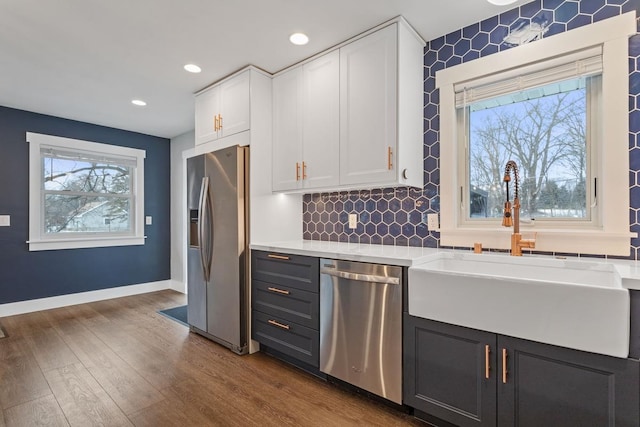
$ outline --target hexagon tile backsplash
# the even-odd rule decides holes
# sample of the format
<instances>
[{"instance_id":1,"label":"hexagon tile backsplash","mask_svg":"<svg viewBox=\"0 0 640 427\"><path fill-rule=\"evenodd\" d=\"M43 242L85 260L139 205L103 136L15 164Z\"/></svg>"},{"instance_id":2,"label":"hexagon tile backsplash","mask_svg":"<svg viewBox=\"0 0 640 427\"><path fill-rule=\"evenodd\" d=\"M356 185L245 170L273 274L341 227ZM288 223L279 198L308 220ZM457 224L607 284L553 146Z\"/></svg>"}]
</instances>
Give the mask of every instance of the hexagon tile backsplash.
<instances>
[{"instance_id":1,"label":"hexagon tile backsplash","mask_svg":"<svg viewBox=\"0 0 640 427\"><path fill-rule=\"evenodd\" d=\"M356 191L312 194L303 196L303 239L412 246L439 247L439 233L426 230L426 213L439 213L439 92L435 87L435 75L436 71L564 32L639 8L640 0L537 0L430 41L425 48L424 67L424 177L425 185L423 189L405 187ZM640 233L640 34L630 38L629 49L630 94L629 99L630 134L629 139L630 161L630 230ZM637 259L640 246L640 238L631 239L629 259ZM351 212L358 214L358 224L356 229L348 229L348 216Z\"/></svg>"}]
</instances>

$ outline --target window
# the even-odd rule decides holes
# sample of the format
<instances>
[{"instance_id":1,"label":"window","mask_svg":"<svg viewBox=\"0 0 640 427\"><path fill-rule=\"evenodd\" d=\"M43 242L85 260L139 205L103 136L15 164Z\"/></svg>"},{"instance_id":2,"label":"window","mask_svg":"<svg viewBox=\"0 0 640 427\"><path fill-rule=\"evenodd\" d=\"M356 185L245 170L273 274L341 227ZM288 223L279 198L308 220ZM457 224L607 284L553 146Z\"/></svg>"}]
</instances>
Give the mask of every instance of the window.
<instances>
[{"instance_id":1,"label":"window","mask_svg":"<svg viewBox=\"0 0 640 427\"><path fill-rule=\"evenodd\" d=\"M60 249L144 244L143 210L144 151L135 149L33 133L27 133L27 140L30 144L30 231L29 246L30 250Z\"/></svg>"},{"instance_id":2,"label":"window","mask_svg":"<svg viewBox=\"0 0 640 427\"><path fill-rule=\"evenodd\" d=\"M440 88L441 146L441 245L472 247L474 242L482 242L486 247L509 248L511 229L500 227L506 193L503 179L506 162L513 159L519 166L522 234L537 232L536 251L590 253L628 256L630 241L628 214L628 72L627 61L628 37L635 32L635 21L631 13L600 22L440 71L436 74L436 85ZM510 198L514 199L512 181Z\"/></svg>"},{"instance_id":3,"label":"window","mask_svg":"<svg viewBox=\"0 0 640 427\"><path fill-rule=\"evenodd\" d=\"M544 70L544 76L526 79L519 77L517 82L499 80L493 88L463 89L456 93L459 144L464 155L464 164L460 169L460 182L464 182L466 223L501 219L506 195L503 179L505 166L508 160L514 160L519 167L519 197L521 204L521 218L525 220L538 220L538 224L552 225L554 220L565 226L571 222L594 225L598 224L596 191L597 165L590 164L597 158L592 149L601 143L602 137L598 132L600 119L602 82L601 55ZM514 92L504 90L505 86L526 86ZM523 80L534 80L534 85L528 88Z\"/></svg>"}]
</instances>

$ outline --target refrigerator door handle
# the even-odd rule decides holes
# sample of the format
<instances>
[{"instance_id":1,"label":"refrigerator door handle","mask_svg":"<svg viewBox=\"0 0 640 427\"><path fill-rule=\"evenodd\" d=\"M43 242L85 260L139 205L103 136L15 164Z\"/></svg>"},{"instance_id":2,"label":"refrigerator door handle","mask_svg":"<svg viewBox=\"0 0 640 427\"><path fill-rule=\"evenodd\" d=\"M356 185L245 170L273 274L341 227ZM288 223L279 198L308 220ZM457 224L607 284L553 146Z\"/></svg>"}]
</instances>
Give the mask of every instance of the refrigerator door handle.
<instances>
[{"instance_id":1,"label":"refrigerator door handle","mask_svg":"<svg viewBox=\"0 0 640 427\"><path fill-rule=\"evenodd\" d=\"M210 211L210 203L208 195L209 191L209 177L203 177L202 180L199 201L198 217L199 217L198 225L199 251L203 272L205 282L209 282L210 276L210 268L209 243L209 239L205 239L205 213L208 224L211 224Z\"/></svg>"}]
</instances>

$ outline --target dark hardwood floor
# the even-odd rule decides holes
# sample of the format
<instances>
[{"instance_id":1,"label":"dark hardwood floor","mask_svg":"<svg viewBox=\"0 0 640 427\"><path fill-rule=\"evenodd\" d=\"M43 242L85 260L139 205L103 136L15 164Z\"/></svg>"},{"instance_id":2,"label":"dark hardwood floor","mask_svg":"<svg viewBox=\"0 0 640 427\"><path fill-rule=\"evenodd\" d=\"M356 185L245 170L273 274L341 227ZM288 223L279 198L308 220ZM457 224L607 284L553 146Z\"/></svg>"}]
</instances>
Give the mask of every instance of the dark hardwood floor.
<instances>
[{"instance_id":1,"label":"dark hardwood floor","mask_svg":"<svg viewBox=\"0 0 640 427\"><path fill-rule=\"evenodd\" d=\"M239 356L212 342L188 331L187 327L158 314L159 310L185 304L185 296L172 290L152 293L16 316L0 318L0 325L8 336L0 340L0 427L23 426L210 426L347 426L352 425L387 426L422 425L410 416L356 394L338 388L262 353Z\"/></svg>"}]
</instances>

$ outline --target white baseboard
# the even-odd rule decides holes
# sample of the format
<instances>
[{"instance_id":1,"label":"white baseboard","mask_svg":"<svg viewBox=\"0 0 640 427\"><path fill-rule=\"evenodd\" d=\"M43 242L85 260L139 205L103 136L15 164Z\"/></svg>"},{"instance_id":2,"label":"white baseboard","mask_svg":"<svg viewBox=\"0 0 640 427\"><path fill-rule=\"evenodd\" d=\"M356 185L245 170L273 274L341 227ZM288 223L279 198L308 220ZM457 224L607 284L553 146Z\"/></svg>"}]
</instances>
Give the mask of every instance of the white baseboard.
<instances>
[{"instance_id":1,"label":"white baseboard","mask_svg":"<svg viewBox=\"0 0 640 427\"><path fill-rule=\"evenodd\" d=\"M186 294L186 285L184 282L175 280L171 280L171 289L181 293Z\"/></svg>"},{"instance_id":2,"label":"white baseboard","mask_svg":"<svg viewBox=\"0 0 640 427\"><path fill-rule=\"evenodd\" d=\"M0 318L3 317L27 313L86 303L128 296L168 289L175 289L182 293L183 291L175 288L180 286L184 287L184 284L174 285L176 282L169 280L153 282L105 289L45 298L4 304L0 304Z\"/></svg>"}]
</instances>

